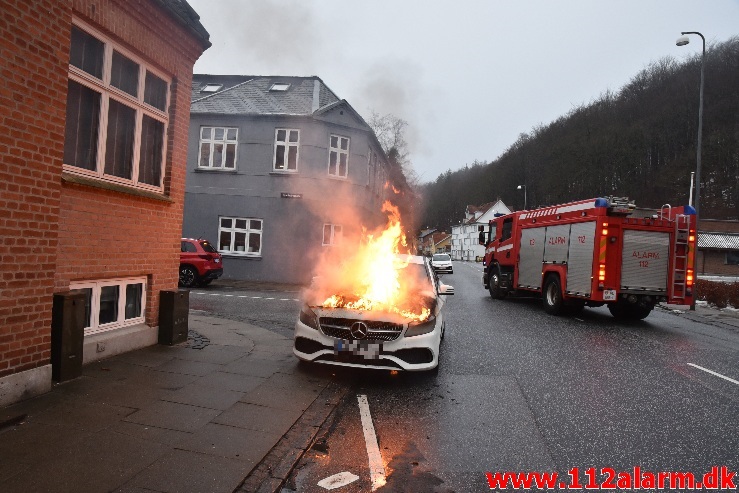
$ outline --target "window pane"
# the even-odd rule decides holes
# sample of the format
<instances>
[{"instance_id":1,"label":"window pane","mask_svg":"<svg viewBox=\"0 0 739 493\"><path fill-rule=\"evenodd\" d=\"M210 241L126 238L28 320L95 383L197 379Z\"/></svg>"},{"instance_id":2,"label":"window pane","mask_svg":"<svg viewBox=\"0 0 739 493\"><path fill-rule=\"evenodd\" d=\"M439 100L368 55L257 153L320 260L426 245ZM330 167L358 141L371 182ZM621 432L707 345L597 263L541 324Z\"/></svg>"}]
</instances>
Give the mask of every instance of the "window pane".
<instances>
[{"instance_id":1,"label":"window pane","mask_svg":"<svg viewBox=\"0 0 739 493\"><path fill-rule=\"evenodd\" d=\"M200 156L200 160L199 167L208 167L210 164L210 150L211 144L207 143L201 143Z\"/></svg>"},{"instance_id":2,"label":"window pane","mask_svg":"<svg viewBox=\"0 0 739 493\"><path fill-rule=\"evenodd\" d=\"M213 144L213 167L218 167L218 168L222 167L223 163L223 144Z\"/></svg>"},{"instance_id":3,"label":"window pane","mask_svg":"<svg viewBox=\"0 0 739 493\"><path fill-rule=\"evenodd\" d=\"M726 254L726 263L729 265L739 265L739 251L727 251Z\"/></svg>"},{"instance_id":4,"label":"window pane","mask_svg":"<svg viewBox=\"0 0 739 493\"><path fill-rule=\"evenodd\" d=\"M210 127L203 127L201 130L201 138L206 139L210 139L212 134L212 128Z\"/></svg>"},{"instance_id":5,"label":"window pane","mask_svg":"<svg viewBox=\"0 0 739 493\"><path fill-rule=\"evenodd\" d=\"M261 244L261 235L257 233L249 233L249 239L248 252L255 253L260 252Z\"/></svg>"},{"instance_id":6,"label":"window pane","mask_svg":"<svg viewBox=\"0 0 739 493\"><path fill-rule=\"evenodd\" d=\"M100 94L76 82L69 80L68 87L65 134L64 163L74 166L94 171L96 168L100 105L101 98Z\"/></svg>"},{"instance_id":7,"label":"window pane","mask_svg":"<svg viewBox=\"0 0 739 493\"><path fill-rule=\"evenodd\" d=\"M244 252L245 250L246 238L246 233L238 233L238 232L234 234L234 240L235 238L234 245L235 251L240 252Z\"/></svg>"},{"instance_id":8,"label":"window pane","mask_svg":"<svg viewBox=\"0 0 739 493\"><path fill-rule=\"evenodd\" d=\"M237 129L233 128L227 130L227 140L235 141L237 138Z\"/></svg>"},{"instance_id":9,"label":"window pane","mask_svg":"<svg viewBox=\"0 0 739 493\"><path fill-rule=\"evenodd\" d=\"M262 221L260 220L251 220L250 223L250 229L255 230L261 230L262 228Z\"/></svg>"},{"instance_id":10,"label":"window pane","mask_svg":"<svg viewBox=\"0 0 739 493\"><path fill-rule=\"evenodd\" d=\"M215 128L214 131L214 140L223 140L224 134L224 128Z\"/></svg>"},{"instance_id":11,"label":"window pane","mask_svg":"<svg viewBox=\"0 0 739 493\"><path fill-rule=\"evenodd\" d=\"M277 130L277 135L276 140L282 142L283 142L287 139L285 137L286 135L286 131L284 130Z\"/></svg>"},{"instance_id":12,"label":"window pane","mask_svg":"<svg viewBox=\"0 0 739 493\"><path fill-rule=\"evenodd\" d=\"M225 251L229 251L230 250L231 238L231 233L227 231L223 231L220 233L219 242L219 250Z\"/></svg>"},{"instance_id":13,"label":"window pane","mask_svg":"<svg viewBox=\"0 0 739 493\"><path fill-rule=\"evenodd\" d=\"M220 223L221 223L221 227L226 228L231 228L232 226L232 219L230 218L221 218Z\"/></svg>"},{"instance_id":14,"label":"window pane","mask_svg":"<svg viewBox=\"0 0 739 493\"><path fill-rule=\"evenodd\" d=\"M119 286L105 286L101 288L100 302L99 325L101 325L117 321L118 317Z\"/></svg>"},{"instance_id":15,"label":"window pane","mask_svg":"<svg viewBox=\"0 0 739 493\"><path fill-rule=\"evenodd\" d=\"M91 317L92 313L92 288L83 288L79 290L84 292L85 298L85 323L84 328L91 327L92 323Z\"/></svg>"},{"instance_id":16,"label":"window pane","mask_svg":"<svg viewBox=\"0 0 739 493\"><path fill-rule=\"evenodd\" d=\"M292 130L290 131L289 140L291 142L298 142L298 138L299 132L296 130Z\"/></svg>"},{"instance_id":17,"label":"window pane","mask_svg":"<svg viewBox=\"0 0 739 493\"><path fill-rule=\"evenodd\" d=\"M326 223L323 227L323 244L326 245L330 244L331 236L331 225L327 224Z\"/></svg>"},{"instance_id":18,"label":"window pane","mask_svg":"<svg viewBox=\"0 0 739 493\"><path fill-rule=\"evenodd\" d=\"M235 160L236 144L226 144L225 163L225 168L235 168Z\"/></svg>"},{"instance_id":19,"label":"window pane","mask_svg":"<svg viewBox=\"0 0 739 493\"><path fill-rule=\"evenodd\" d=\"M347 155L342 153L340 156L339 175L342 176L346 176L347 172Z\"/></svg>"},{"instance_id":20,"label":"window pane","mask_svg":"<svg viewBox=\"0 0 739 493\"><path fill-rule=\"evenodd\" d=\"M337 156L337 152L333 151L330 152L329 170L329 174L335 175L336 173Z\"/></svg>"},{"instance_id":21,"label":"window pane","mask_svg":"<svg viewBox=\"0 0 739 493\"><path fill-rule=\"evenodd\" d=\"M288 169L293 170L297 169L297 146L290 146L289 148L288 159Z\"/></svg>"},{"instance_id":22,"label":"window pane","mask_svg":"<svg viewBox=\"0 0 739 493\"><path fill-rule=\"evenodd\" d=\"M331 136L330 139L330 147L335 148L339 147L338 146L338 137L334 136Z\"/></svg>"},{"instance_id":23,"label":"window pane","mask_svg":"<svg viewBox=\"0 0 739 493\"><path fill-rule=\"evenodd\" d=\"M112 59L111 78L110 82L112 86L122 90L131 95L138 96L139 65L116 51L114 51Z\"/></svg>"},{"instance_id":24,"label":"window pane","mask_svg":"<svg viewBox=\"0 0 739 493\"><path fill-rule=\"evenodd\" d=\"M72 30L70 54L70 64L102 80L104 52L104 43L75 26L72 26Z\"/></svg>"},{"instance_id":25,"label":"window pane","mask_svg":"<svg viewBox=\"0 0 739 493\"><path fill-rule=\"evenodd\" d=\"M235 222L235 228L240 229L246 229L247 227L247 220L243 219L236 219Z\"/></svg>"},{"instance_id":26,"label":"window pane","mask_svg":"<svg viewBox=\"0 0 739 493\"><path fill-rule=\"evenodd\" d=\"M108 124L105 163L105 173L127 179L131 179L135 122L135 110L112 99L110 101L108 116Z\"/></svg>"},{"instance_id":27,"label":"window pane","mask_svg":"<svg viewBox=\"0 0 739 493\"><path fill-rule=\"evenodd\" d=\"M276 145L275 164L275 169L280 169L278 170L284 169L285 159L284 155L285 153L285 145Z\"/></svg>"},{"instance_id":28,"label":"window pane","mask_svg":"<svg viewBox=\"0 0 739 493\"><path fill-rule=\"evenodd\" d=\"M343 138L341 138L341 149L344 150L348 150L348 147L349 139Z\"/></svg>"},{"instance_id":29,"label":"window pane","mask_svg":"<svg viewBox=\"0 0 739 493\"><path fill-rule=\"evenodd\" d=\"M148 71L146 73L145 83L144 102L164 112L166 108L167 88L167 82Z\"/></svg>"},{"instance_id":30,"label":"window pane","mask_svg":"<svg viewBox=\"0 0 739 493\"><path fill-rule=\"evenodd\" d=\"M142 314L142 300L143 284L138 283L136 284L128 284L126 287L125 317L125 319L139 318Z\"/></svg>"},{"instance_id":31,"label":"window pane","mask_svg":"<svg viewBox=\"0 0 739 493\"><path fill-rule=\"evenodd\" d=\"M156 186L161 186L161 176L164 126L163 123L152 118L144 114L142 122L142 127L140 153L139 172L138 181Z\"/></svg>"}]
</instances>

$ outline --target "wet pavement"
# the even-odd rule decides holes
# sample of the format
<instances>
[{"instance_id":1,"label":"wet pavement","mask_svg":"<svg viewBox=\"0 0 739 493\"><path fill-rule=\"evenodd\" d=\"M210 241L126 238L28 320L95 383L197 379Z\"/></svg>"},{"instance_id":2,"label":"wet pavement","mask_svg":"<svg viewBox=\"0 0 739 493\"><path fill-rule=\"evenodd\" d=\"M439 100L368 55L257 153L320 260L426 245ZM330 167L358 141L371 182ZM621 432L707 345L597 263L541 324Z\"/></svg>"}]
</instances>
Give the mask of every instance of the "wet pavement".
<instances>
[{"instance_id":1,"label":"wet pavement","mask_svg":"<svg viewBox=\"0 0 739 493\"><path fill-rule=\"evenodd\" d=\"M291 353L292 339L253 325L192 313L189 320L190 336L187 342L174 346L153 346L86 365L80 378L55 385L50 393L0 409L0 490L4 493L55 492L190 492L276 491L307 447L312 443L320 426L344 394L346 387L332 381L330 374L303 369Z\"/></svg>"}]
</instances>

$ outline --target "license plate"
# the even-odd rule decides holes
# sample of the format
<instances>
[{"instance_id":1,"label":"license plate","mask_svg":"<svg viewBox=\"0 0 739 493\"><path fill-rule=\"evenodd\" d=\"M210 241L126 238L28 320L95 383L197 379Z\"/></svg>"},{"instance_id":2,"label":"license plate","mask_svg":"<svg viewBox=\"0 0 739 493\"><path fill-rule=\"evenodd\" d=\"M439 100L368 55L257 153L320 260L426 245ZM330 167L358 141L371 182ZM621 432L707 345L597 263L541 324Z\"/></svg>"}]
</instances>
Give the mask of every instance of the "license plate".
<instances>
[{"instance_id":1,"label":"license plate","mask_svg":"<svg viewBox=\"0 0 739 493\"><path fill-rule=\"evenodd\" d=\"M605 301L615 301L616 299L616 290L604 290L603 299Z\"/></svg>"},{"instance_id":2,"label":"license plate","mask_svg":"<svg viewBox=\"0 0 739 493\"><path fill-rule=\"evenodd\" d=\"M359 356L365 359L378 359L382 350L382 344L366 341L353 341L338 339L334 344L334 354L349 353Z\"/></svg>"}]
</instances>

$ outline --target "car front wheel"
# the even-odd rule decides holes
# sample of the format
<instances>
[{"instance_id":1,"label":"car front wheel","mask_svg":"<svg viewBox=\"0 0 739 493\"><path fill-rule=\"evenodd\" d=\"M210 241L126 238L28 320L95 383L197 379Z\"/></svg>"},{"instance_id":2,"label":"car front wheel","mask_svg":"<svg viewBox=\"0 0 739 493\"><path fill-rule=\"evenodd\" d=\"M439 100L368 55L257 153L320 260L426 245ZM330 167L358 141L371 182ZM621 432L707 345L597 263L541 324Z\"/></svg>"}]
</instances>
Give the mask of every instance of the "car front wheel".
<instances>
[{"instance_id":1,"label":"car front wheel","mask_svg":"<svg viewBox=\"0 0 739 493\"><path fill-rule=\"evenodd\" d=\"M196 285L198 279L198 275L196 271L193 267L189 266L180 266L179 277L179 284L184 287L190 288Z\"/></svg>"}]
</instances>

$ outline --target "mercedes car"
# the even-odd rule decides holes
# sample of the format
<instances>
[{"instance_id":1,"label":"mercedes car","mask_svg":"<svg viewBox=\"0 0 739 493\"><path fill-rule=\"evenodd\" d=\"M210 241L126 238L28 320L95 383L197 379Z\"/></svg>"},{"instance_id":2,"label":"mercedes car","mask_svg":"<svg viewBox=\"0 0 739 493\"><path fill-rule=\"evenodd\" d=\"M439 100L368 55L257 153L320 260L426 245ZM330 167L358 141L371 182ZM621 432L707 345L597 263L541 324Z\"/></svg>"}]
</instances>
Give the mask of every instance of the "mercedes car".
<instances>
[{"instance_id":1,"label":"mercedes car","mask_svg":"<svg viewBox=\"0 0 739 493\"><path fill-rule=\"evenodd\" d=\"M454 294L454 287L441 283L427 258L420 256L407 256L398 268L403 270L402 279L414 279L414 292L409 293L408 298L421 307L424 316L404 316L405 310L360 310L341 307L327 307L320 301L306 296L295 327L293 352L301 361L350 367L413 371L434 370L438 368L441 342L444 337L445 325L442 310L446 296Z\"/></svg>"}]
</instances>

